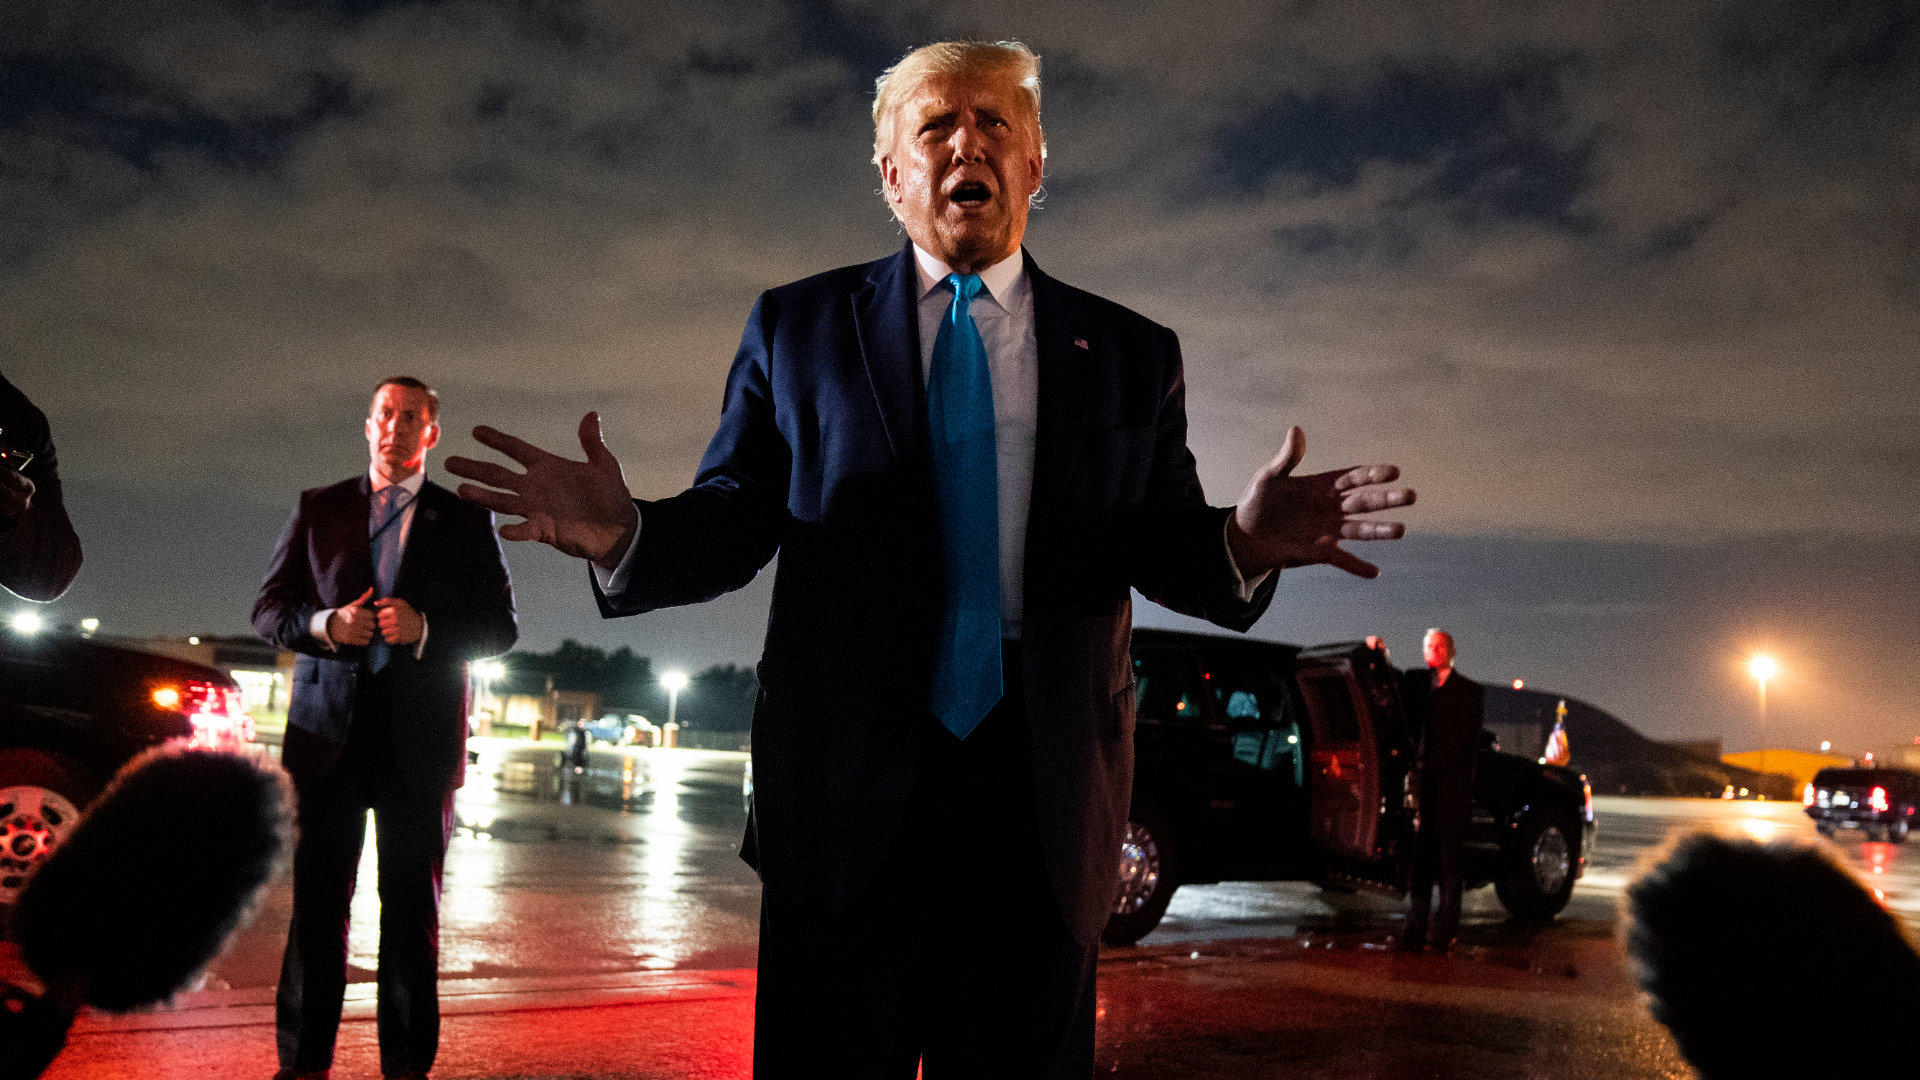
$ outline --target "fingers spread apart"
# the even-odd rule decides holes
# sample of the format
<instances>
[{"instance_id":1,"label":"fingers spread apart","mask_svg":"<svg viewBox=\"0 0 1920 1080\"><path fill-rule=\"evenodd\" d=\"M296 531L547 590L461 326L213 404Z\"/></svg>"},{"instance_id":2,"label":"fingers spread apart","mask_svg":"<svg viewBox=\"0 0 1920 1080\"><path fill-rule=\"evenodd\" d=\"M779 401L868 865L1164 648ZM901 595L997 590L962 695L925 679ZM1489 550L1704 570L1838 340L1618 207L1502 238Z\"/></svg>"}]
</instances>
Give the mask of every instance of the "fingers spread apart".
<instances>
[{"instance_id":1,"label":"fingers spread apart","mask_svg":"<svg viewBox=\"0 0 1920 1080\"><path fill-rule=\"evenodd\" d=\"M1403 536L1405 532L1404 524L1397 522L1357 521L1349 521L1342 524L1339 537L1346 540L1376 540L1397 539Z\"/></svg>"},{"instance_id":2,"label":"fingers spread apart","mask_svg":"<svg viewBox=\"0 0 1920 1080\"><path fill-rule=\"evenodd\" d=\"M521 496L508 492L498 491L473 484L463 483L456 488L456 493L461 499L495 512L515 516L524 516L526 512L522 507L525 501Z\"/></svg>"},{"instance_id":3,"label":"fingers spread apart","mask_svg":"<svg viewBox=\"0 0 1920 1080\"><path fill-rule=\"evenodd\" d=\"M486 425L478 425L473 430L473 437L480 443L504 454L524 466L530 466L553 455L521 439Z\"/></svg>"},{"instance_id":4,"label":"fingers spread apart","mask_svg":"<svg viewBox=\"0 0 1920 1080\"><path fill-rule=\"evenodd\" d=\"M449 472L469 480L494 487L518 491L525 476L497 463L455 456L447 459L445 465Z\"/></svg>"},{"instance_id":5,"label":"fingers spread apart","mask_svg":"<svg viewBox=\"0 0 1920 1080\"><path fill-rule=\"evenodd\" d=\"M1410 506L1416 502L1416 493L1411 488L1394 488L1390 489L1368 488L1363 490L1351 490L1340 501L1341 510L1347 514L1364 513L1390 508Z\"/></svg>"}]
</instances>

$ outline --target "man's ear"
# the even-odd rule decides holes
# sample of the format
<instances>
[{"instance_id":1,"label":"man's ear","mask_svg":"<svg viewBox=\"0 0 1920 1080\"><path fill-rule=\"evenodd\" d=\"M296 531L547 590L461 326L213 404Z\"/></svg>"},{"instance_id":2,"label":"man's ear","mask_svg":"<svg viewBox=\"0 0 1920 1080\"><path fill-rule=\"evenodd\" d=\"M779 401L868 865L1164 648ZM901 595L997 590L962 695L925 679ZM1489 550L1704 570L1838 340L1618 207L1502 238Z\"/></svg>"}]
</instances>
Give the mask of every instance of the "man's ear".
<instances>
[{"instance_id":1,"label":"man's ear","mask_svg":"<svg viewBox=\"0 0 1920 1080\"><path fill-rule=\"evenodd\" d=\"M888 153L880 156L878 166L882 182L884 196L889 203L899 203L899 171L893 160L892 155Z\"/></svg>"},{"instance_id":2,"label":"man's ear","mask_svg":"<svg viewBox=\"0 0 1920 1080\"><path fill-rule=\"evenodd\" d=\"M440 427L437 422L429 424L423 433L422 447L425 451L436 447L440 436Z\"/></svg>"}]
</instances>

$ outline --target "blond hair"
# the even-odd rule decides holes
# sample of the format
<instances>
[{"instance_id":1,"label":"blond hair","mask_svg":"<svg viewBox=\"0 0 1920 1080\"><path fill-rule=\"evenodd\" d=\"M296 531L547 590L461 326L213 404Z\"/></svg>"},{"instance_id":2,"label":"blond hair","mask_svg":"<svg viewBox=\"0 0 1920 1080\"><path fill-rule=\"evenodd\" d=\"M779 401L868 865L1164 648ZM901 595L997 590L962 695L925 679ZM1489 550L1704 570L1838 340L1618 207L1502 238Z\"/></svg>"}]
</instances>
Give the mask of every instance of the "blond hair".
<instances>
[{"instance_id":1,"label":"blond hair","mask_svg":"<svg viewBox=\"0 0 1920 1080\"><path fill-rule=\"evenodd\" d=\"M959 41L934 43L913 50L877 78L872 112L875 128L873 163L877 165L892 143L895 111L931 79L945 75L1005 72L1013 76L1031 110L1027 118L1032 124L1043 161L1047 152L1040 122L1041 85L1039 57L1020 41Z\"/></svg>"}]
</instances>

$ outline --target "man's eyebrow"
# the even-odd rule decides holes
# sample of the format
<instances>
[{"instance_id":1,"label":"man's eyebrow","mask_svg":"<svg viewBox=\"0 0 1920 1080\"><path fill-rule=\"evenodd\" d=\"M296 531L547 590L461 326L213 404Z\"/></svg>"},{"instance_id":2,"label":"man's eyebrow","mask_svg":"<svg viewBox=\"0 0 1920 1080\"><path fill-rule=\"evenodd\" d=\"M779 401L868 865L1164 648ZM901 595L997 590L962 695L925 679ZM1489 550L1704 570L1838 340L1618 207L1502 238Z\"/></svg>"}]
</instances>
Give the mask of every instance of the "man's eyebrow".
<instances>
[{"instance_id":1,"label":"man's eyebrow","mask_svg":"<svg viewBox=\"0 0 1920 1080\"><path fill-rule=\"evenodd\" d=\"M945 120L949 120L957 115L958 109L943 102L929 104L921 111L916 121L917 127L922 127Z\"/></svg>"}]
</instances>

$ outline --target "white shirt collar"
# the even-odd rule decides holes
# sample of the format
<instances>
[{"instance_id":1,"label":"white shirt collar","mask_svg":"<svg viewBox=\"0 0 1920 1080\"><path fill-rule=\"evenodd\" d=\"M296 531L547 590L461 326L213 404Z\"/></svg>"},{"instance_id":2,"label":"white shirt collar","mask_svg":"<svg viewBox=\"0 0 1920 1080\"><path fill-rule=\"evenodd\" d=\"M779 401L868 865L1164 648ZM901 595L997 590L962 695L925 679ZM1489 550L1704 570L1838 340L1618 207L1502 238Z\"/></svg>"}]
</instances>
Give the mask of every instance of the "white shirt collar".
<instances>
[{"instance_id":1,"label":"white shirt collar","mask_svg":"<svg viewBox=\"0 0 1920 1080\"><path fill-rule=\"evenodd\" d=\"M1024 274L1023 250L1017 247L1013 253L979 273L985 291L1003 308L1012 310L1010 293ZM917 295L923 299L935 288L941 285L953 271L939 259L923 249L916 243L913 247L921 288Z\"/></svg>"},{"instance_id":2,"label":"white shirt collar","mask_svg":"<svg viewBox=\"0 0 1920 1080\"><path fill-rule=\"evenodd\" d=\"M399 486L408 492L411 497L418 497L426 479L424 467L411 476L399 482ZM371 483L371 492L378 492L389 486L389 481L385 480L370 464L368 472Z\"/></svg>"}]
</instances>

